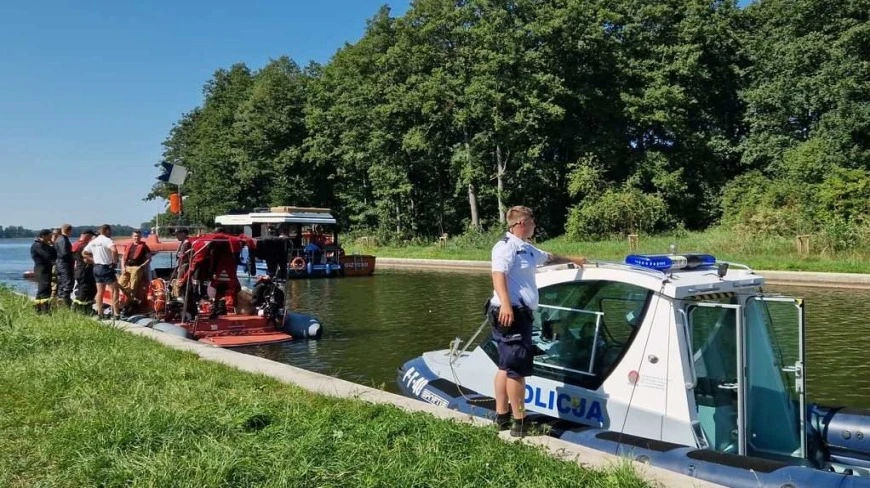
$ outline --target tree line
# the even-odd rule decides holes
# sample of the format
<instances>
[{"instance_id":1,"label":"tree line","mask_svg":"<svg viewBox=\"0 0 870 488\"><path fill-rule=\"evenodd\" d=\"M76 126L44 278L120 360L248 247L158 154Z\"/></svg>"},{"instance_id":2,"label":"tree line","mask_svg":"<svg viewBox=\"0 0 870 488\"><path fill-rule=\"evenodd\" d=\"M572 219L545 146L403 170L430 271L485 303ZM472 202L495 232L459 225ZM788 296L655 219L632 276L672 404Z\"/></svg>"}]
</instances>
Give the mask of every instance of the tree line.
<instances>
[{"instance_id":1,"label":"tree line","mask_svg":"<svg viewBox=\"0 0 870 488\"><path fill-rule=\"evenodd\" d=\"M203 103L181 117L165 139L163 160L192 170L184 188L187 212L206 225L217 215L235 209L277 205L330 206L347 227L369 229L385 238L403 239L487 228L503 223L505 207L522 203L534 207L539 225L551 236L566 233L573 238L600 238L628 232L651 232L725 225L750 232L789 235L818 232L847 248L870 234L870 0L762 0L741 9L730 0L416 0L405 14L395 18L385 6L369 20L363 38L340 49L324 66L312 63L303 68L285 56L254 72L242 63L218 70L203 88ZM165 197L174 189L160 182L148 198Z\"/></svg>"}]
</instances>

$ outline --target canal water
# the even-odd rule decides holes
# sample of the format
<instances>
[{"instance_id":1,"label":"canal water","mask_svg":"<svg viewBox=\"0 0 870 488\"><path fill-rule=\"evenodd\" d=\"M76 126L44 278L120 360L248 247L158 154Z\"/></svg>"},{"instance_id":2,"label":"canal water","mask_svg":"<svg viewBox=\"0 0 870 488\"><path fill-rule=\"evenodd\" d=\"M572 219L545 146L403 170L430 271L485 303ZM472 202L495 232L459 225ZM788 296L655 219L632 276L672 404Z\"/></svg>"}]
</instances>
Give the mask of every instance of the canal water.
<instances>
[{"instance_id":1,"label":"canal water","mask_svg":"<svg viewBox=\"0 0 870 488\"><path fill-rule=\"evenodd\" d=\"M241 351L366 385L396 391L395 378L397 368L407 360L430 350L447 348L455 336L467 340L481 323L483 304L492 291L488 273L462 271L406 271L378 270L374 276L357 278L298 280L289 282L289 305L295 310L317 316L325 326L325 336L319 341L306 341L245 348ZM847 405L859 408L870 408L870 323L867 312L870 308L870 290L861 290L773 286L767 290L806 298L807 320L807 379L810 401L831 405ZM0 281L32 294L33 286L21 279L21 273L31 267L28 251L30 240L0 240Z\"/></svg>"}]
</instances>

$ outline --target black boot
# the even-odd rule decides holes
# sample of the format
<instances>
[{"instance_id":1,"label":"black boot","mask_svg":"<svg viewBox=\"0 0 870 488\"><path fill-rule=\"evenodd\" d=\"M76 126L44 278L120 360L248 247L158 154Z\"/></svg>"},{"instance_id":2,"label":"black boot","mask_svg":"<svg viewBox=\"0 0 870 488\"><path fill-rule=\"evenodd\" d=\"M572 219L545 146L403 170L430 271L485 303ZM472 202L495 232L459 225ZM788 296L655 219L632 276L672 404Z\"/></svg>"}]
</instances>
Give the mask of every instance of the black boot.
<instances>
[{"instance_id":1,"label":"black boot","mask_svg":"<svg viewBox=\"0 0 870 488\"><path fill-rule=\"evenodd\" d=\"M40 300L37 300L35 304L35 309L38 314L46 314L50 313L51 309L51 303L50 299L44 299Z\"/></svg>"},{"instance_id":2,"label":"black boot","mask_svg":"<svg viewBox=\"0 0 870 488\"><path fill-rule=\"evenodd\" d=\"M498 427L500 431L507 430L511 428L511 412L501 414L497 414L494 422Z\"/></svg>"}]
</instances>

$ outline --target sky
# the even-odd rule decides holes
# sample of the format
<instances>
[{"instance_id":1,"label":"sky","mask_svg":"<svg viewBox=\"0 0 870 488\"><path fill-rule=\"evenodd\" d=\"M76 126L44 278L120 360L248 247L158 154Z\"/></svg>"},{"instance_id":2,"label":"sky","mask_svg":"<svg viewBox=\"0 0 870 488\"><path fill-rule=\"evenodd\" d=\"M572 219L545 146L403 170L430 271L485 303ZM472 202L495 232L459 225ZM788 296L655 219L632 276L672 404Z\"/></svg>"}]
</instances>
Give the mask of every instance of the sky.
<instances>
[{"instance_id":1,"label":"sky","mask_svg":"<svg viewBox=\"0 0 870 488\"><path fill-rule=\"evenodd\" d=\"M232 2L225 0L197 0L133 2L98 0L83 2L51 0L30 2L0 1L0 178L0 226L20 225L32 229L61 225L141 224L165 209L165 201L143 202L159 171L153 166L161 160L162 142L181 115L202 103L202 87L217 69L242 61L254 70L285 54L304 67L311 60L325 64L345 42L355 42L362 36L366 23L384 3L391 5L394 17L404 15L411 0L285 0L266 2Z\"/></svg>"},{"instance_id":2,"label":"sky","mask_svg":"<svg viewBox=\"0 0 870 488\"><path fill-rule=\"evenodd\" d=\"M217 69L242 61L255 71L279 56L288 55L303 67L311 60L324 63L347 42L356 42L364 32L366 20L374 16L382 4L390 4L394 16L405 14L411 0L288 0L265 2L233 2L222 0L124 2L103 0L83 2L49 0L34 2L0 1L0 189L0 226L18 225L34 229L61 225L141 224L165 209L165 201L142 202L157 177L163 141L181 115L202 103L202 87Z\"/></svg>"}]
</instances>

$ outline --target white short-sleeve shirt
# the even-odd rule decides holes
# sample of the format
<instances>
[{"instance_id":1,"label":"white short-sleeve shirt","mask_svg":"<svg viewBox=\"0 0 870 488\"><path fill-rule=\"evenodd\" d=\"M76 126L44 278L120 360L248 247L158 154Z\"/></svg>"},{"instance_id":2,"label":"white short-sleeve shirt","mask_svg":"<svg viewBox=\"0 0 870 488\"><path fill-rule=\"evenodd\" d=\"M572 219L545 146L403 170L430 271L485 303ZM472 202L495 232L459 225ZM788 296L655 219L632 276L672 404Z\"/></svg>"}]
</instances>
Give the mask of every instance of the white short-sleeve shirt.
<instances>
[{"instance_id":1,"label":"white short-sleeve shirt","mask_svg":"<svg viewBox=\"0 0 870 488\"><path fill-rule=\"evenodd\" d=\"M85 246L84 251L91 253L95 264L104 265L109 265L114 264L112 253L112 249L114 248L114 243L112 239L103 235L100 235L93 239Z\"/></svg>"},{"instance_id":2,"label":"white short-sleeve shirt","mask_svg":"<svg viewBox=\"0 0 870 488\"><path fill-rule=\"evenodd\" d=\"M524 241L513 234L508 232L492 249L491 260L493 272L501 272L505 274L511 305L518 306L524 305L533 310L538 307L538 291L535 279L536 267L544 264L549 258L549 254ZM494 306L501 306L498 296L494 293L490 303Z\"/></svg>"}]
</instances>

